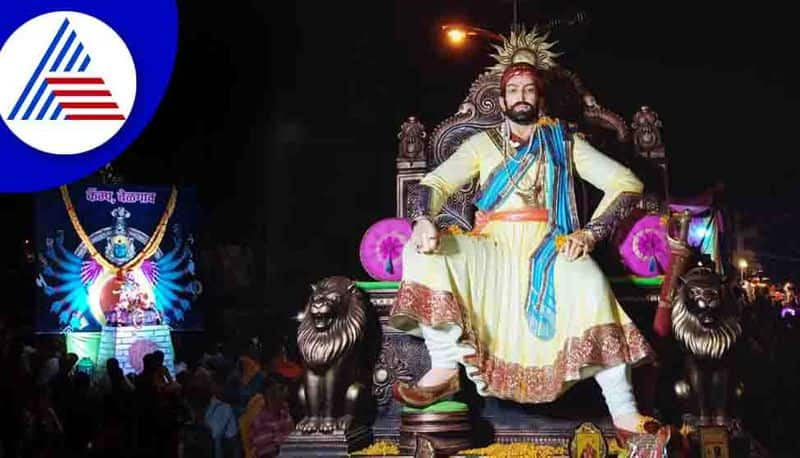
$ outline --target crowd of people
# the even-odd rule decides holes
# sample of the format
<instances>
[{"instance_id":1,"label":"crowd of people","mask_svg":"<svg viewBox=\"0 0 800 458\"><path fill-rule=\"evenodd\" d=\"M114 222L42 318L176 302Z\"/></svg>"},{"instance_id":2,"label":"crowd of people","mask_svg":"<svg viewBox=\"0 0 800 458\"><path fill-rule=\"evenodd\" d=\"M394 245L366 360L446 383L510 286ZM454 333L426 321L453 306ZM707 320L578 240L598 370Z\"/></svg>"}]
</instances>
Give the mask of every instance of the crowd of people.
<instances>
[{"instance_id":1,"label":"crowd of people","mask_svg":"<svg viewBox=\"0 0 800 458\"><path fill-rule=\"evenodd\" d=\"M800 363L795 350L800 343L800 307L794 283L775 284L762 281L747 280L742 282L743 298L742 323L745 330L743 344L747 351L746 356L738 361L737 375L743 380L742 415L749 431L753 433L777 456L798 456L800 447L793 421L800 406L800 394L796 391L800 383Z\"/></svg>"},{"instance_id":2,"label":"crowd of people","mask_svg":"<svg viewBox=\"0 0 800 458\"><path fill-rule=\"evenodd\" d=\"M800 323L800 299L797 295L796 287L793 282L786 282L782 284L770 283L762 281L745 280L741 282L740 287L742 302L744 307L743 325L753 325L752 334L770 341L776 334L776 326L786 330L790 330L796 327L796 323Z\"/></svg>"},{"instance_id":3,"label":"crowd of people","mask_svg":"<svg viewBox=\"0 0 800 458\"><path fill-rule=\"evenodd\" d=\"M217 343L192 364L176 362L174 377L165 366L163 353L158 351L144 356L142 373L124 374L117 359L108 359L102 372L78 366L78 355L66 351L63 336L35 336L3 323L0 319L0 410L0 458L23 457L206 457L213 458L242 457L253 458L277 455L279 446L293 429L298 412L290 393L296 389L302 371L300 366L287 356L283 345L273 352L263 348L256 340L241 350L227 351Z\"/></svg>"},{"instance_id":4,"label":"crowd of people","mask_svg":"<svg viewBox=\"0 0 800 458\"><path fill-rule=\"evenodd\" d=\"M781 315L786 316L788 312L785 312L784 309L790 309L797 311L800 307L800 300L797 295L796 286L791 282L787 282L783 285L775 284L770 284L765 288L760 284L756 284L753 282L745 282L745 287L751 300L754 300L756 295L760 295L765 296L771 304L779 309Z\"/></svg>"}]
</instances>

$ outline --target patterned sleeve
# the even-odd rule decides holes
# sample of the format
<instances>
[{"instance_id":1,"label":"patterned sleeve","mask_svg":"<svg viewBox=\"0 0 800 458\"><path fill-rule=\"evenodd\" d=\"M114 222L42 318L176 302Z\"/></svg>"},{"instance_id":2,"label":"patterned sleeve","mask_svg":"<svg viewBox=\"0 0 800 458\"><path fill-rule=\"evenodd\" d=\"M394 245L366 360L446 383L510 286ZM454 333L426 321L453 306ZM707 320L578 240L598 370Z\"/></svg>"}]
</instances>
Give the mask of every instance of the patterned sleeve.
<instances>
[{"instance_id":1,"label":"patterned sleeve","mask_svg":"<svg viewBox=\"0 0 800 458\"><path fill-rule=\"evenodd\" d=\"M581 177L604 193L603 197L585 228L590 232L596 241L604 240L611 234L619 222L625 218L641 199L643 188L642 182L633 174L631 170L598 151L584 139L575 134L573 151L576 170Z\"/></svg>"},{"instance_id":2,"label":"patterned sleeve","mask_svg":"<svg viewBox=\"0 0 800 458\"><path fill-rule=\"evenodd\" d=\"M479 172L479 164L478 155L472 139L468 139L446 160L424 177L416 187L410 199L408 217L413 220L423 217L434 218L439 212L448 198L476 176Z\"/></svg>"}]
</instances>

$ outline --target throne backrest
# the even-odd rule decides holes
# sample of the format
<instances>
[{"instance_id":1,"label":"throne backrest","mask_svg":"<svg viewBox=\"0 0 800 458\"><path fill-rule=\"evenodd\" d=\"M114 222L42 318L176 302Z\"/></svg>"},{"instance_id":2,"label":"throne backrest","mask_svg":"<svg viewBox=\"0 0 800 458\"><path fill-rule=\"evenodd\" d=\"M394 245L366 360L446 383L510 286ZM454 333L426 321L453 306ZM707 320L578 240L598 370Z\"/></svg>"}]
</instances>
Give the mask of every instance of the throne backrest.
<instances>
[{"instance_id":1,"label":"throne backrest","mask_svg":"<svg viewBox=\"0 0 800 458\"><path fill-rule=\"evenodd\" d=\"M500 92L498 74L488 72L479 76L473 83L466 98L455 114L444 121L434 130L427 147L428 170L432 170L449 158L466 139L484 129L498 126L502 121L502 116L498 101ZM472 201L477 189L477 178L461 188L458 192L450 197L434 221L441 229L455 224L465 230L472 230L474 210Z\"/></svg>"}]
</instances>

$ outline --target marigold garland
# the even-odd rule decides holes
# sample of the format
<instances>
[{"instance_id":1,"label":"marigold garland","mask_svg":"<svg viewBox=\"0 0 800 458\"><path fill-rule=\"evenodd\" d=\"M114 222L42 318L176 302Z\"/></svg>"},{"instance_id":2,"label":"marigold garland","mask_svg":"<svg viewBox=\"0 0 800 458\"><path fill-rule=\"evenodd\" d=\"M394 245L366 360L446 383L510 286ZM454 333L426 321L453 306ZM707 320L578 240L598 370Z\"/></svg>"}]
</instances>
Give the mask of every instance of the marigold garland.
<instances>
[{"instance_id":1,"label":"marigold garland","mask_svg":"<svg viewBox=\"0 0 800 458\"><path fill-rule=\"evenodd\" d=\"M386 441L378 441L368 447L350 454L352 456L364 455L381 456L394 456L401 455L398 446L392 442Z\"/></svg>"},{"instance_id":2,"label":"marigold garland","mask_svg":"<svg viewBox=\"0 0 800 458\"><path fill-rule=\"evenodd\" d=\"M548 458L560 456L568 456L569 454L566 447L562 446L544 445L529 443L518 443L502 444L496 443L484 448L466 450L458 453L459 455L472 456L503 457L518 457L541 458Z\"/></svg>"},{"instance_id":3,"label":"marigold garland","mask_svg":"<svg viewBox=\"0 0 800 458\"><path fill-rule=\"evenodd\" d=\"M451 225L447 228L447 232L452 235L463 235L464 233L463 229L459 226L455 225Z\"/></svg>"}]
</instances>

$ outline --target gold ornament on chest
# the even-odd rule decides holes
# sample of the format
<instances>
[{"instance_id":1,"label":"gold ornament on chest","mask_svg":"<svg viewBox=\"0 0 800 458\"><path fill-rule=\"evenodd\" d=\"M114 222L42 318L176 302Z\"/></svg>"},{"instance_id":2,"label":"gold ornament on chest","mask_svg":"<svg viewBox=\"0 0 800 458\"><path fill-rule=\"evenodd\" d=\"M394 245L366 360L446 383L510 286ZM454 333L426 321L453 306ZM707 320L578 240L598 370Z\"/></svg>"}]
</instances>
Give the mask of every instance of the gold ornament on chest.
<instances>
[{"instance_id":1,"label":"gold ornament on chest","mask_svg":"<svg viewBox=\"0 0 800 458\"><path fill-rule=\"evenodd\" d=\"M526 207L533 208L545 208L544 195L544 189L545 157L542 140L538 142L539 146L536 152L531 151L534 137L540 134L538 127L531 135L528 142L526 155L535 155L535 163L531 165L528 171L517 181L510 172L508 164L510 162L517 163L521 161L515 159L511 151L512 146L515 151L520 145L510 140L506 124L501 130L504 141L502 151L502 163L514 189L514 193L522 200Z\"/></svg>"},{"instance_id":2,"label":"gold ornament on chest","mask_svg":"<svg viewBox=\"0 0 800 458\"><path fill-rule=\"evenodd\" d=\"M543 188L540 183L536 182L531 184L527 175L520 181L520 189L515 189L515 194L521 198L521 199L527 207L536 208L540 208L544 207Z\"/></svg>"}]
</instances>

